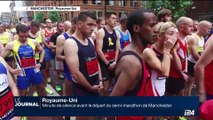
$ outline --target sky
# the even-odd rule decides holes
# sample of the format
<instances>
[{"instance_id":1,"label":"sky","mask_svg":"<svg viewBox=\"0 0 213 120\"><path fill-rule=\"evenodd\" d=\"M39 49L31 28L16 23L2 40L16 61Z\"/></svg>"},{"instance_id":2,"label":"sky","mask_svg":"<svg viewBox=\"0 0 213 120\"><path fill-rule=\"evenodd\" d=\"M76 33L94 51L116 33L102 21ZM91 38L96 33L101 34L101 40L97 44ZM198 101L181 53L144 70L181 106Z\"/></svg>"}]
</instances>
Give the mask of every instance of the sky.
<instances>
[{"instance_id":1,"label":"sky","mask_svg":"<svg viewBox=\"0 0 213 120\"><path fill-rule=\"evenodd\" d=\"M3 12L11 12L10 9L9 4L10 6L11 1L0 1L0 15L2 11Z\"/></svg>"}]
</instances>

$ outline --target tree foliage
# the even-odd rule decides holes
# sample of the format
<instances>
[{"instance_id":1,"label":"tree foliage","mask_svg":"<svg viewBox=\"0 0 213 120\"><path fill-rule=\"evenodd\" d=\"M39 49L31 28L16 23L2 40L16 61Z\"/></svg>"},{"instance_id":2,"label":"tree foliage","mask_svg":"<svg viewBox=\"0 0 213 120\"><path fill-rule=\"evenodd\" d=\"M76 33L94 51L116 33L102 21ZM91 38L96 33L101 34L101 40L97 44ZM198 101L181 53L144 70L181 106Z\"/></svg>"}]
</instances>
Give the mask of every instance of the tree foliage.
<instances>
[{"instance_id":1,"label":"tree foliage","mask_svg":"<svg viewBox=\"0 0 213 120\"><path fill-rule=\"evenodd\" d=\"M61 17L58 11L50 11L48 14L48 18L52 20L53 24L54 23L58 21L61 20Z\"/></svg>"},{"instance_id":2,"label":"tree foliage","mask_svg":"<svg viewBox=\"0 0 213 120\"><path fill-rule=\"evenodd\" d=\"M39 12L37 13L36 14L36 19L37 19L41 22L39 23L44 23L44 13L43 12Z\"/></svg>"},{"instance_id":3,"label":"tree foliage","mask_svg":"<svg viewBox=\"0 0 213 120\"><path fill-rule=\"evenodd\" d=\"M172 12L172 16L174 20L176 20L180 17L186 15L187 11L187 9L191 9L189 8L191 7L193 3L192 0L155 0L151 1L144 1L143 3L143 7L147 9L153 10L156 14L163 8L170 9Z\"/></svg>"}]
</instances>

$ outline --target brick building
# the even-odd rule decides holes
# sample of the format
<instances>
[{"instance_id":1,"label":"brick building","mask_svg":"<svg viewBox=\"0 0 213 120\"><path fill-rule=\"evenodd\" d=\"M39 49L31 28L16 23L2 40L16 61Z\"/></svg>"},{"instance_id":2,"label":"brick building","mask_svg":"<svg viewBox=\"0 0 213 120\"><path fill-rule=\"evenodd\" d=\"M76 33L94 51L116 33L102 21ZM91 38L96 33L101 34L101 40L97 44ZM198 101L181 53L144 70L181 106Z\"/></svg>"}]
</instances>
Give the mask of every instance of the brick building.
<instances>
[{"instance_id":1,"label":"brick building","mask_svg":"<svg viewBox=\"0 0 213 120\"><path fill-rule=\"evenodd\" d=\"M32 1L30 4L33 2L33 5L38 6L80 6L81 11L92 11L97 14L95 15L98 17L103 17L105 13L105 4L106 6L106 12L116 12L116 13L119 18L122 13L123 13L127 14L136 9L141 8L142 3L141 0L103 0L58 0L50 1L38 0L36 1ZM64 12L59 12L63 19L64 20L70 20L75 16L79 16L77 15L81 12L75 12L68 11ZM48 16L48 12L44 12L46 17ZM31 5L27 5L29 6Z\"/></svg>"},{"instance_id":2,"label":"brick building","mask_svg":"<svg viewBox=\"0 0 213 120\"><path fill-rule=\"evenodd\" d=\"M189 16L194 19L201 20L206 19L204 20L208 20L212 22L213 22L213 1L209 0L202 1L198 1L194 0L193 3L192 7L189 9L187 13L189 14L186 16Z\"/></svg>"}]
</instances>

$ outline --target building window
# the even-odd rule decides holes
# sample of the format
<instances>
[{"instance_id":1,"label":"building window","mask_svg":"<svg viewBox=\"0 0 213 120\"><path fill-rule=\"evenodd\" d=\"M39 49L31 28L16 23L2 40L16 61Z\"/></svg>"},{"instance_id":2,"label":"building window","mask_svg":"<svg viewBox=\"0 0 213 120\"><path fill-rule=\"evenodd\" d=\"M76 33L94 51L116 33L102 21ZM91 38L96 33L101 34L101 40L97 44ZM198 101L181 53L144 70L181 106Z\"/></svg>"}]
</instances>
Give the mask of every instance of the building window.
<instances>
[{"instance_id":1,"label":"building window","mask_svg":"<svg viewBox=\"0 0 213 120\"><path fill-rule=\"evenodd\" d=\"M74 12L71 12L71 18L75 17L74 16Z\"/></svg>"},{"instance_id":2,"label":"building window","mask_svg":"<svg viewBox=\"0 0 213 120\"><path fill-rule=\"evenodd\" d=\"M95 5L100 4L101 4L101 0L92 0L92 4L97 4Z\"/></svg>"},{"instance_id":3,"label":"building window","mask_svg":"<svg viewBox=\"0 0 213 120\"><path fill-rule=\"evenodd\" d=\"M83 3L86 4L88 3L88 0L83 0Z\"/></svg>"},{"instance_id":4,"label":"building window","mask_svg":"<svg viewBox=\"0 0 213 120\"><path fill-rule=\"evenodd\" d=\"M97 18L97 13L94 9L94 11L92 11L96 16Z\"/></svg>"},{"instance_id":5,"label":"building window","mask_svg":"<svg viewBox=\"0 0 213 120\"><path fill-rule=\"evenodd\" d=\"M138 7L138 0L133 0L130 2L130 6L133 7Z\"/></svg>"},{"instance_id":6,"label":"building window","mask_svg":"<svg viewBox=\"0 0 213 120\"><path fill-rule=\"evenodd\" d=\"M106 5L113 6L115 5L115 1L113 0L105 0L106 4Z\"/></svg>"},{"instance_id":7,"label":"building window","mask_svg":"<svg viewBox=\"0 0 213 120\"><path fill-rule=\"evenodd\" d=\"M124 14L127 15L127 11L123 11L119 12L119 19L123 13Z\"/></svg>"},{"instance_id":8,"label":"building window","mask_svg":"<svg viewBox=\"0 0 213 120\"><path fill-rule=\"evenodd\" d=\"M103 17L102 15L102 11L98 11L98 18Z\"/></svg>"},{"instance_id":9,"label":"building window","mask_svg":"<svg viewBox=\"0 0 213 120\"><path fill-rule=\"evenodd\" d=\"M121 7L126 6L127 6L127 0L120 0L119 2L119 6L123 6Z\"/></svg>"}]
</instances>

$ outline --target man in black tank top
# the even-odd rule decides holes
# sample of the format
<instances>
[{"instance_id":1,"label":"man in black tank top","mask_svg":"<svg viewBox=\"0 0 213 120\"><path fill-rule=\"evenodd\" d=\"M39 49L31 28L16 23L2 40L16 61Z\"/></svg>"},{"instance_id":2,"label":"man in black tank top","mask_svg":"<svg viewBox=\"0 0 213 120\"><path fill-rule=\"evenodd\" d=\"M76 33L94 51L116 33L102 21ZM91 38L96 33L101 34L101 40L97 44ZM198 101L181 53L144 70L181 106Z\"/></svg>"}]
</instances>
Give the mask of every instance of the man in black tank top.
<instances>
[{"instance_id":1,"label":"man in black tank top","mask_svg":"<svg viewBox=\"0 0 213 120\"><path fill-rule=\"evenodd\" d=\"M104 91L108 94L109 89L111 84L112 84L113 72L115 68L117 59L118 57L120 46L119 42L120 38L120 35L118 31L115 31L114 27L116 26L116 14L114 13L108 13L106 16L106 21L107 25L103 28L98 31L97 36L98 36L96 42L96 51L98 55L103 79L104 81Z\"/></svg>"},{"instance_id":2,"label":"man in black tank top","mask_svg":"<svg viewBox=\"0 0 213 120\"><path fill-rule=\"evenodd\" d=\"M69 70L72 75L72 81L73 95L76 96L98 96L99 93L102 88L102 82L98 81L102 79L101 77L99 64L97 58L96 51L95 53L94 43L87 37L90 37L95 26L95 22L96 16L91 12L87 11L85 12L81 12L79 16L78 15L78 20L76 29L75 33L71 36L71 38L65 41L64 50L67 65ZM93 120L95 118L93 117L86 117L85 119L89 120ZM76 118L79 119L79 117Z\"/></svg>"},{"instance_id":3,"label":"man in black tank top","mask_svg":"<svg viewBox=\"0 0 213 120\"><path fill-rule=\"evenodd\" d=\"M150 44L154 43L156 35L153 30L152 28L156 23L156 17L153 12L143 9L138 9L129 15L127 21L127 28L129 31L131 35L131 39L132 39L131 43L123 49L119 56L116 67L115 72L115 77L116 83L114 87L110 96L146 96L148 92L147 85L150 82L148 78L149 76L146 66L143 60L141 59L143 58L142 54L144 49ZM130 116L127 116L123 117L117 117L117 120L142 120L143 118L142 116L134 117Z\"/></svg>"}]
</instances>

